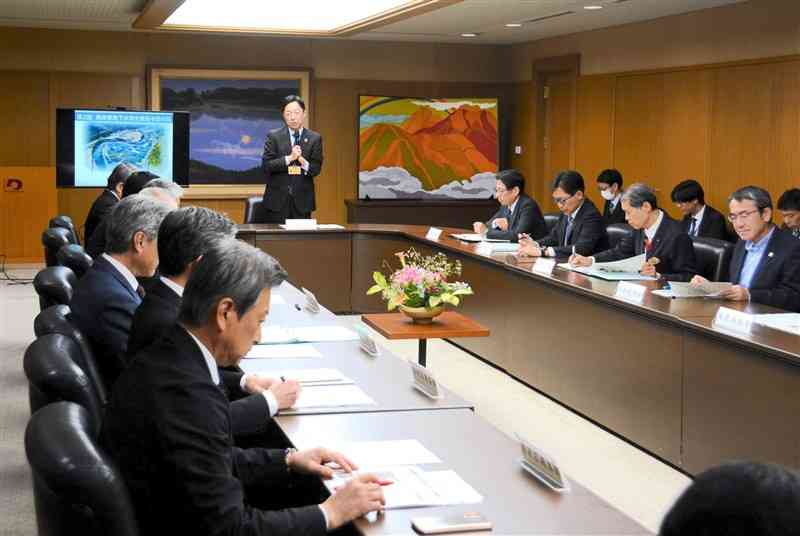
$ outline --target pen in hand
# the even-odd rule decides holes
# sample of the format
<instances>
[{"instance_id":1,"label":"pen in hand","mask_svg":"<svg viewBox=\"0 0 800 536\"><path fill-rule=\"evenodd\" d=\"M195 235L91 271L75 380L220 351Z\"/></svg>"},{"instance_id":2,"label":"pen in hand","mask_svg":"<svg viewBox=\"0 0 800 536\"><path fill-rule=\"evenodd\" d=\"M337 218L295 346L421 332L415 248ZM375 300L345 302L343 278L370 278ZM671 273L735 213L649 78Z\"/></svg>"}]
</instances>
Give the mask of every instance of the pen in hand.
<instances>
[{"instance_id":1,"label":"pen in hand","mask_svg":"<svg viewBox=\"0 0 800 536\"><path fill-rule=\"evenodd\" d=\"M302 309L298 304L294 304L295 309L299 311L302 311Z\"/></svg>"}]
</instances>

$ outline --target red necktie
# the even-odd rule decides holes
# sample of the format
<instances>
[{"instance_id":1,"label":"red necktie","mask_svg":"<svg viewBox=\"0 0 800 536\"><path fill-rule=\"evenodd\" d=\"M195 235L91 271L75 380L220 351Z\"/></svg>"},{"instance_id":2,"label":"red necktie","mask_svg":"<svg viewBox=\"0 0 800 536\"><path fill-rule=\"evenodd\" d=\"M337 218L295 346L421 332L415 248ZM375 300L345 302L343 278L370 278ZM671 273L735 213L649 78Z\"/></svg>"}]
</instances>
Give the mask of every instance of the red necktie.
<instances>
[{"instance_id":1,"label":"red necktie","mask_svg":"<svg viewBox=\"0 0 800 536\"><path fill-rule=\"evenodd\" d=\"M652 242L649 238L645 238L644 244L644 248L646 253L650 253L652 249Z\"/></svg>"}]
</instances>

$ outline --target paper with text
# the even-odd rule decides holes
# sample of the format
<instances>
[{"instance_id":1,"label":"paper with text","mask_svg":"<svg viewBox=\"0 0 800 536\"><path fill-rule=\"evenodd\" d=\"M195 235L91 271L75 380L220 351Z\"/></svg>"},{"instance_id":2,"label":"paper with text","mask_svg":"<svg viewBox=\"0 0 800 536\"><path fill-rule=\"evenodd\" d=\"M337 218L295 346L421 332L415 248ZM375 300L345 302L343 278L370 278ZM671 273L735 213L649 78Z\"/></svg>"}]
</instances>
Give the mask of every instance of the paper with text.
<instances>
[{"instance_id":1,"label":"paper with text","mask_svg":"<svg viewBox=\"0 0 800 536\"><path fill-rule=\"evenodd\" d=\"M286 344L264 345L259 344L252 347L250 351L245 357L245 359L262 358L321 358L322 354L311 344Z\"/></svg>"}]
</instances>

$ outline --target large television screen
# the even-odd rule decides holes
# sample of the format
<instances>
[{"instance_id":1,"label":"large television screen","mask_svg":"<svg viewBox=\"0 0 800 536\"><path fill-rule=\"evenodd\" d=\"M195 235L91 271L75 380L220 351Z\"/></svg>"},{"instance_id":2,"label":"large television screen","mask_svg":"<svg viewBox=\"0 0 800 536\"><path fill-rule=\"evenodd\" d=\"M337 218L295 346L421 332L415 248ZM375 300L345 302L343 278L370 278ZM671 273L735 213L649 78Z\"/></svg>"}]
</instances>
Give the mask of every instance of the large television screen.
<instances>
[{"instance_id":1,"label":"large television screen","mask_svg":"<svg viewBox=\"0 0 800 536\"><path fill-rule=\"evenodd\" d=\"M127 163L140 170L152 172L162 178L188 185L189 114L185 112L163 112L116 110L58 109L57 113L56 138L56 153L57 185L63 187L105 187L111 171L120 163Z\"/></svg>"},{"instance_id":2,"label":"large television screen","mask_svg":"<svg viewBox=\"0 0 800 536\"><path fill-rule=\"evenodd\" d=\"M359 159L358 190L360 199L421 199L432 200L471 199L489 199L494 196L495 176L499 166L498 98L415 98L366 95L359 98Z\"/></svg>"}]
</instances>

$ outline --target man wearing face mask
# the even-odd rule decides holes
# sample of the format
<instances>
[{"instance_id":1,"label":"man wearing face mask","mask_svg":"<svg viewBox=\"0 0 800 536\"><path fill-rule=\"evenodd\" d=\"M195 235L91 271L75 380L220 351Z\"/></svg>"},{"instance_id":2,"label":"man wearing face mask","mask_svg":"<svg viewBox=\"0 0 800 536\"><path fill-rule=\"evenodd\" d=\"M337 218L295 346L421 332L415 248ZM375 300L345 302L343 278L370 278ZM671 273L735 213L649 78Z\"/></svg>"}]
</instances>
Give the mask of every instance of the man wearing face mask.
<instances>
[{"instance_id":1,"label":"man wearing face mask","mask_svg":"<svg viewBox=\"0 0 800 536\"><path fill-rule=\"evenodd\" d=\"M615 169L605 169L597 176L597 186L605 202L602 216L606 226L617 223L626 223L625 216L621 203L623 180L621 173Z\"/></svg>"},{"instance_id":2,"label":"man wearing face mask","mask_svg":"<svg viewBox=\"0 0 800 536\"><path fill-rule=\"evenodd\" d=\"M500 210L487 222L474 222L473 229L475 233L485 234L486 238L508 240L516 242L520 234L525 234L534 239L541 238L547 234L547 228L541 211L536 201L523 193L525 180L521 173L514 169L498 172L496 183L496 199L501 205Z\"/></svg>"},{"instance_id":3,"label":"man wearing face mask","mask_svg":"<svg viewBox=\"0 0 800 536\"><path fill-rule=\"evenodd\" d=\"M304 127L306 116L306 104L299 96L290 95L285 98L282 113L286 126L269 132L266 139L262 159L262 166L267 178L263 201L262 214L257 215L258 220L265 223L284 223L286 219L308 219L316 208L314 178L320 174L323 162L323 147L321 135Z\"/></svg>"}]
</instances>

